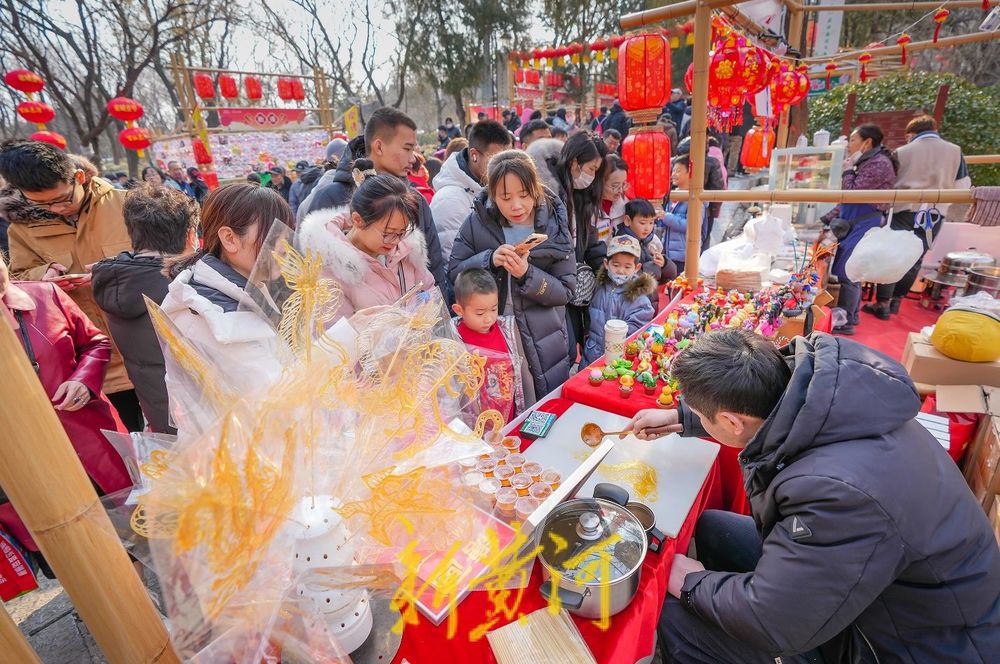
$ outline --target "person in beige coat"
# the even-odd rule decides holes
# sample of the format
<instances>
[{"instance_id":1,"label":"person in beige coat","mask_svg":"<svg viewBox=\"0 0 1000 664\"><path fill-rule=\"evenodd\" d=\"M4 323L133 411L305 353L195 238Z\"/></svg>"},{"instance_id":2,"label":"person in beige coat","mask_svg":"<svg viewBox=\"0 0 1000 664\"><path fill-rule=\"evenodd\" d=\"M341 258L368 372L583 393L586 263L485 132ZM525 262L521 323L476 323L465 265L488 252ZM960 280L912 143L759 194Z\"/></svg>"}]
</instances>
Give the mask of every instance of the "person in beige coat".
<instances>
[{"instance_id":1,"label":"person in beige coat","mask_svg":"<svg viewBox=\"0 0 1000 664\"><path fill-rule=\"evenodd\" d=\"M64 291L105 335L110 336L107 320L94 299L90 282L89 265L132 248L122 216L122 205L125 193L98 177L89 176L58 148L38 141L12 140L0 144L0 174L11 186L0 195L0 208L9 221L10 271L12 277L19 280L52 282ZM120 354L114 347L102 387L129 430L141 430L144 425L140 407Z\"/></svg>"}]
</instances>

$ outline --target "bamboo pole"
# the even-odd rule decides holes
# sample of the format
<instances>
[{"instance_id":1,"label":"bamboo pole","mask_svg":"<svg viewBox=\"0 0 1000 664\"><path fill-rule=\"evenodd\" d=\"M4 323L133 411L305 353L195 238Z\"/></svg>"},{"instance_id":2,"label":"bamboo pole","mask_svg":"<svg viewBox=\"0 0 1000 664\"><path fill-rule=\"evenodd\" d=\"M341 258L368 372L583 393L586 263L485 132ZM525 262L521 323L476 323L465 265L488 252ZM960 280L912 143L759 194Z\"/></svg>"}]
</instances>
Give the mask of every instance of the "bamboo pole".
<instances>
[{"instance_id":1,"label":"bamboo pole","mask_svg":"<svg viewBox=\"0 0 1000 664\"><path fill-rule=\"evenodd\" d=\"M261 72L241 70L223 69L204 67L189 66L185 65L184 69L189 72L204 72L216 74L228 74L245 75L267 77L295 78L297 79L310 80L312 76L305 74L289 74L269 72Z\"/></svg>"},{"instance_id":2,"label":"bamboo pole","mask_svg":"<svg viewBox=\"0 0 1000 664\"><path fill-rule=\"evenodd\" d=\"M984 31L938 39L937 44L930 40L910 43L906 47L907 52L911 53L934 48L944 48L966 44L1000 39L1000 31ZM864 49L834 54L827 56L802 59L802 63L811 64L834 61L855 59L863 53L867 53L874 57L900 54L903 50L899 45L868 49Z\"/></svg>"},{"instance_id":3,"label":"bamboo pole","mask_svg":"<svg viewBox=\"0 0 1000 664\"><path fill-rule=\"evenodd\" d=\"M690 195L686 235L685 270L690 284L695 284L698 277L698 266L701 249L701 232L704 214L701 195L704 187L707 134L706 130L708 109L707 101L709 52L711 43L711 9L707 2L697 5L694 23L694 52L693 67L692 116L690 136L691 181L689 187Z\"/></svg>"},{"instance_id":4,"label":"bamboo pole","mask_svg":"<svg viewBox=\"0 0 1000 664\"><path fill-rule=\"evenodd\" d=\"M807 12L822 12L839 11L860 12L883 11L935 10L939 8L953 9L960 8L978 8L982 6L982 0L953 0L949 1L942 1L865 3L837 5L800 5L801 9ZM1000 0L991 0L990 5L995 6L1000 5Z\"/></svg>"},{"instance_id":5,"label":"bamboo pole","mask_svg":"<svg viewBox=\"0 0 1000 664\"><path fill-rule=\"evenodd\" d=\"M965 155L965 160L967 164L985 164L1000 163L1000 154L984 154L982 155Z\"/></svg>"},{"instance_id":6,"label":"bamboo pole","mask_svg":"<svg viewBox=\"0 0 1000 664\"><path fill-rule=\"evenodd\" d=\"M10 326L0 324L0 373L4 378L5 405L0 414L0 483L109 661L113 664L179 663L165 629L123 547L55 413Z\"/></svg>"},{"instance_id":7,"label":"bamboo pole","mask_svg":"<svg viewBox=\"0 0 1000 664\"><path fill-rule=\"evenodd\" d=\"M956 204L973 202L972 189L889 190L834 190L812 189L792 189L788 190L715 190L699 192L700 201L737 202L767 202L774 203L797 202L833 203L935 203ZM680 190L670 193L670 201L693 200L693 192ZM689 221L688 230L689 234L691 226ZM689 220L691 212L689 204Z\"/></svg>"},{"instance_id":8,"label":"bamboo pole","mask_svg":"<svg viewBox=\"0 0 1000 664\"><path fill-rule=\"evenodd\" d=\"M0 602L0 650L6 661L14 662L18 664L43 664L23 634Z\"/></svg>"},{"instance_id":9,"label":"bamboo pole","mask_svg":"<svg viewBox=\"0 0 1000 664\"><path fill-rule=\"evenodd\" d=\"M805 17L802 11L790 9L788 36L788 42L792 48L798 50L801 46ZM789 137L790 109L786 108L782 111L780 118L776 138L776 147L780 149L788 146Z\"/></svg>"},{"instance_id":10,"label":"bamboo pole","mask_svg":"<svg viewBox=\"0 0 1000 664\"><path fill-rule=\"evenodd\" d=\"M689 16L693 14L697 15L697 9L702 5L709 9L721 8L738 4L745 0L704 0L700 5L698 0L685 0L673 4L624 15L619 22L622 29L626 30L640 27L662 21Z\"/></svg>"}]
</instances>

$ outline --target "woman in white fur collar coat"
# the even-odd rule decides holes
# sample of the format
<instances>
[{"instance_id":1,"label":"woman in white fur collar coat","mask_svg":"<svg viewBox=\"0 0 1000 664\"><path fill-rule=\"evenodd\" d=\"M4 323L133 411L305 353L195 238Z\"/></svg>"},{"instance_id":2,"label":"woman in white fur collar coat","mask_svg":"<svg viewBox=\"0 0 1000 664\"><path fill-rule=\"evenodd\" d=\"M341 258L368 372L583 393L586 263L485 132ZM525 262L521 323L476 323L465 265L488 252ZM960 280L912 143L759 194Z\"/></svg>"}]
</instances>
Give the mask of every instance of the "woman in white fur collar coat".
<instances>
[{"instance_id":1,"label":"woman in white fur collar coat","mask_svg":"<svg viewBox=\"0 0 1000 664\"><path fill-rule=\"evenodd\" d=\"M368 175L355 190L350 207L333 208L314 211L304 217L298 228L298 242L301 250L313 249L321 255L327 272L340 284L344 294L343 303L337 316L350 316L356 311L374 306L393 304L405 293L419 284L422 292L435 287L435 281L427 266L426 238L415 226L420 206L419 195L398 178L390 175Z\"/></svg>"}]
</instances>

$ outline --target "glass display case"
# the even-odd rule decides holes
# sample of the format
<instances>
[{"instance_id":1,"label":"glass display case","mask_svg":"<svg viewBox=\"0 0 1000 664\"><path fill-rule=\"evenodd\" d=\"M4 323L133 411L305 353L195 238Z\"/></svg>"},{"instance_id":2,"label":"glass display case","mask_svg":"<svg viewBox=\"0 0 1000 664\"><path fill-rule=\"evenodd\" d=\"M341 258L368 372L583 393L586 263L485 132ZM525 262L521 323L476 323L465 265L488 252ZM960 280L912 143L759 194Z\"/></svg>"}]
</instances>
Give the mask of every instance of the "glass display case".
<instances>
[{"instance_id":1,"label":"glass display case","mask_svg":"<svg viewBox=\"0 0 1000 664\"><path fill-rule=\"evenodd\" d=\"M769 190L812 189L840 189L845 145L836 144L823 147L810 147L779 149L774 151L771 159L768 186ZM792 221L794 225L806 228L818 225L821 217L836 206L832 203L792 203Z\"/></svg>"}]
</instances>

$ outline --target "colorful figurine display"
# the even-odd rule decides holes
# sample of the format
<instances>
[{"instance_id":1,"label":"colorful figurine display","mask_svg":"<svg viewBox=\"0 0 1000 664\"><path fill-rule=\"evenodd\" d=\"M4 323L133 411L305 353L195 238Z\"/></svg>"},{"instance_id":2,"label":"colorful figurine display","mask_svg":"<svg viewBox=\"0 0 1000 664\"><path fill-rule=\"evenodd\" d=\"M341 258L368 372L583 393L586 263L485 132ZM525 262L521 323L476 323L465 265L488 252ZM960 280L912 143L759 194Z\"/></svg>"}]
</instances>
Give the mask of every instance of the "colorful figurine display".
<instances>
[{"instance_id":1,"label":"colorful figurine display","mask_svg":"<svg viewBox=\"0 0 1000 664\"><path fill-rule=\"evenodd\" d=\"M604 380L604 376L602 370L598 368L590 369L589 376L589 381L591 385L595 386L599 386Z\"/></svg>"}]
</instances>

